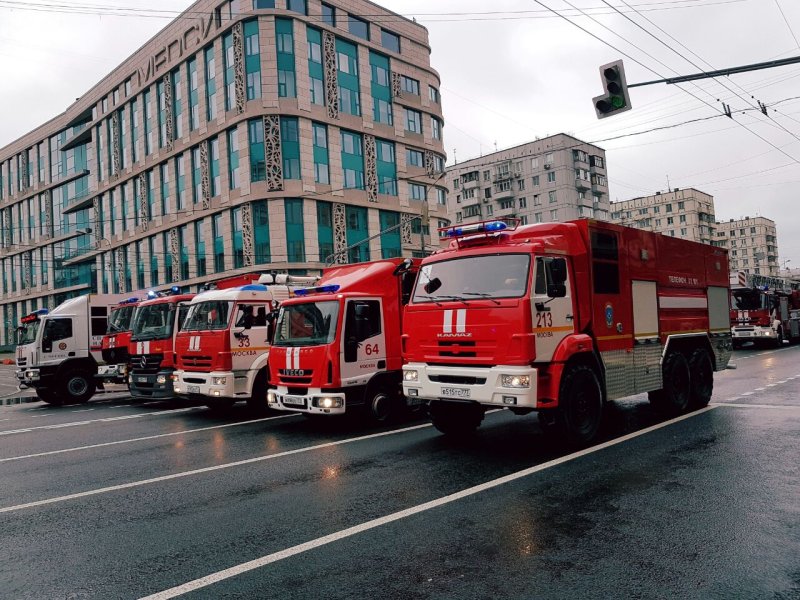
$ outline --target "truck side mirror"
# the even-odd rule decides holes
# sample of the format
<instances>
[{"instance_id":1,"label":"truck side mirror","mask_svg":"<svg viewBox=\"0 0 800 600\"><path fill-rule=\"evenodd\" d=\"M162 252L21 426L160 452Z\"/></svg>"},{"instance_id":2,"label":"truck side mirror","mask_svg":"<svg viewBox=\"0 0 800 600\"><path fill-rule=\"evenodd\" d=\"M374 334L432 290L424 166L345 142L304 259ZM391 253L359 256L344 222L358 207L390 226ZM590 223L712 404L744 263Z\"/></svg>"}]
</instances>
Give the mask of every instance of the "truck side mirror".
<instances>
[{"instance_id":1,"label":"truck side mirror","mask_svg":"<svg viewBox=\"0 0 800 600\"><path fill-rule=\"evenodd\" d=\"M413 264L412 259L406 257L403 262L397 265L393 271L393 276L397 276L406 272L410 269Z\"/></svg>"},{"instance_id":2,"label":"truck side mirror","mask_svg":"<svg viewBox=\"0 0 800 600\"><path fill-rule=\"evenodd\" d=\"M441 280L437 276L424 285L424 289L427 294L431 294L441 288L442 284Z\"/></svg>"}]
</instances>

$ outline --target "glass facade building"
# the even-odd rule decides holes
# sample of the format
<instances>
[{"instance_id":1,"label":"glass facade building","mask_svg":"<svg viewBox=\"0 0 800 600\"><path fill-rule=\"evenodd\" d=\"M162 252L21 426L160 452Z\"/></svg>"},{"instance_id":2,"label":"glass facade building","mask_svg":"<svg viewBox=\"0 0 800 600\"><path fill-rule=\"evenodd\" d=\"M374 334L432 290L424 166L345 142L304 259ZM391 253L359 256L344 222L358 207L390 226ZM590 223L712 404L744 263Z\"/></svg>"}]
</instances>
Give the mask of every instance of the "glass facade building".
<instances>
[{"instance_id":1,"label":"glass facade building","mask_svg":"<svg viewBox=\"0 0 800 600\"><path fill-rule=\"evenodd\" d=\"M427 124L443 124L438 75L431 67L427 29L369 2L201 0L186 10L201 17L176 19L63 113L0 150L0 344L11 344L20 317L41 307L53 308L70 297L86 293L132 293L158 286L178 285L193 291L216 275L274 270L299 274L313 274L330 264L420 254L420 199L410 197L411 182L423 188L434 224L446 218L446 207L436 201L445 191L442 131Z\"/></svg>"}]
</instances>

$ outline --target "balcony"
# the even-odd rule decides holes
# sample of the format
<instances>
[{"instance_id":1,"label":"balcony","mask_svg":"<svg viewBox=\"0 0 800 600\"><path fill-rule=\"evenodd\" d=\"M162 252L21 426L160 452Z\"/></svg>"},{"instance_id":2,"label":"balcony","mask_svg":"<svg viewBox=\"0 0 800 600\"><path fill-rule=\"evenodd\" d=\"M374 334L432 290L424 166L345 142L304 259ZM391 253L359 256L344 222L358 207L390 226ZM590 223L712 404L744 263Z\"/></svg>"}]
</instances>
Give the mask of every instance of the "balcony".
<instances>
[{"instance_id":1,"label":"balcony","mask_svg":"<svg viewBox=\"0 0 800 600\"><path fill-rule=\"evenodd\" d=\"M90 206L92 206L94 197L94 192L88 189L77 194L73 197L65 200L64 205L63 214L69 214Z\"/></svg>"},{"instance_id":2,"label":"balcony","mask_svg":"<svg viewBox=\"0 0 800 600\"><path fill-rule=\"evenodd\" d=\"M590 182L584 179L577 177L576 176L576 180L575 184L577 189L581 191L589 190L590 188Z\"/></svg>"},{"instance_id":3,"label":"balcony","mask_svg":"<svg viewBox=\"0 0 800 600\"><path fill-rule=\"evenodd\" d=\"M576 165L589 165L590 163L589 157L587 153L580 151L573 150L573 160Z\"/></svg>"}]
</instances>

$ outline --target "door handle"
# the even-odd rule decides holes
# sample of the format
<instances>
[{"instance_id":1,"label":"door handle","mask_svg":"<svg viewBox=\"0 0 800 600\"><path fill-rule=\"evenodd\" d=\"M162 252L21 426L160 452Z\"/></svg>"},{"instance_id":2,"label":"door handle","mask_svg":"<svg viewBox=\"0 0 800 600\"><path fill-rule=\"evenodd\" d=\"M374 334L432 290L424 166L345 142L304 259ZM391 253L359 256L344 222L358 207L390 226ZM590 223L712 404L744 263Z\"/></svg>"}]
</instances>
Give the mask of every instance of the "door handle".
<instances>
[{"instance_id":1,"label":"door handle","mask_svg":"<svg viewBox=\"0 0 800 600\"><path fill-rule=\"evenodd\" d=\"M69 351L68 356L72 357L75 356L75 352L70 352Z\"/></svg>"},{"instance_id":2,"label":"door handle","mask_svg":"<svg viewBox=\"0 0 800 600\"><path fill-rule=\"evenodd\" d=\"M623 324L621 323L617 323L616 328L619 334L623 332Z\"/></svg>"},{"instance_id":3,"label":"door handle","mask_svg":"<svg viewBox=\"0 0 800 600\"><path fill-rule=\"evenodd\" d=\"M568 313L565 317L565 319L569 320L573 320L573 315L569 314Z\"/></svg>"}]
</instances>

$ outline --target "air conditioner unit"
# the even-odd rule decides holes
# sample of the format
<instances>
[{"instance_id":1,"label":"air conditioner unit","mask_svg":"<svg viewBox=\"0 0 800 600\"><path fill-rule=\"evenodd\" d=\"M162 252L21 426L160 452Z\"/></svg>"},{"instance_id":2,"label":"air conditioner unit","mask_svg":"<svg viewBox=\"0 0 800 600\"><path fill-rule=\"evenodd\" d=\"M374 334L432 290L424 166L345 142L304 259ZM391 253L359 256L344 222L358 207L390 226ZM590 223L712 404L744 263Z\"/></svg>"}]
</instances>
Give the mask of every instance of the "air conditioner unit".
<instances>
[{"instance_id":1,"label":"air conditioner unit","mask_svg":"<svg viewBox=\"0 0 800 600\"><path fill-rule=\"evenodd\" d=\"M545 163L544 165L544 169L548 170L552 168L552 164L548 163Z\"/></svg>"},{"instance_id":2,"label":"air conditioner unit","mask_svg":"<svg viewBox=\"0 0 800 600\"><path fill-rule=\"evenodd\" d=\"M488 198L483 198L483 203L487 203L487 205L490 201L490 199Z\"/></svg>"}]
</instances>

